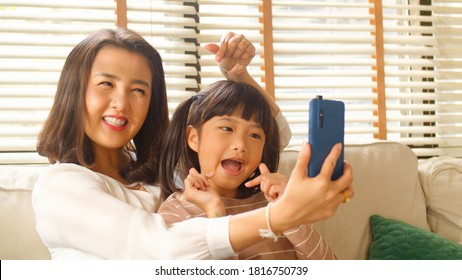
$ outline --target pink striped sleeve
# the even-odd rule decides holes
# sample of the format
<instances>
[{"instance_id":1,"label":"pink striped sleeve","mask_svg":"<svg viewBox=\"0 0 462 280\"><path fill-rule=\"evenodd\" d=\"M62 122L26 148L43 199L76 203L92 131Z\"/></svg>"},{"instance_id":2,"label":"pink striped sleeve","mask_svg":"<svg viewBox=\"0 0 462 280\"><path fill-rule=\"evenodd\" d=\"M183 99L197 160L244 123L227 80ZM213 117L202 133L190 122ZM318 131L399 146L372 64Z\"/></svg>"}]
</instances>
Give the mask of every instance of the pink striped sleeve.
<instances>
[{"instance_id":1,"label":"pink striped sleeve","mask_svg":"<svg viewBox=\"0 0 462 280\"><path fill-rule=\"evenodd\" d=\"M297 228L284 232L284 234L293 245L297 252L298 259L325 260L333 260L337 259L335 254L319 232L313 227L310 223L309 225L303 225Z\"/></svg>"}]
</instances>

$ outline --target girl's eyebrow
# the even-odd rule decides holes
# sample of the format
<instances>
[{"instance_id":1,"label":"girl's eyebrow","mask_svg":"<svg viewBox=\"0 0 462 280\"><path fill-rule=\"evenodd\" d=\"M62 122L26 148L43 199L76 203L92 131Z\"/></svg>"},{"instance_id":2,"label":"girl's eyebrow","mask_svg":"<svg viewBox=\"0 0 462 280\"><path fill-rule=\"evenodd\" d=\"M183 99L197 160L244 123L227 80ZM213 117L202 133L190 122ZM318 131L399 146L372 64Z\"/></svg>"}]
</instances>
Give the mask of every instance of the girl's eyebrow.
<instances>
[{"instance_id":1,"label":"girl's eyebrow","mask_svg":"<svg viewBox=\"0 0 462 280\"><path fill-rule=\"evenodd\" d=\"M224 116L219 119L222 121L226 121L234 123L238 122L234 119L235 118ZM251 127L260 128L262 128L262 125L260 123L253 121L248 121L251 123Z\"/></svg>"},{"instance_id":2,"label":"girl's eyebrow","mask_svg":"<svg viewBox=\"0 0 462 280\"><path fill-rule=\"evenodd\" d=\"M120 77L117 76L109 73L101 72L103 73L98 73L93 76L101 76L109 78L116 80L121 80ZM138 84L145 86L149 88L150 86L148 82L142 80L136 79L131 81L133 82L131 83Z\"/></svg>"}]
</instances>

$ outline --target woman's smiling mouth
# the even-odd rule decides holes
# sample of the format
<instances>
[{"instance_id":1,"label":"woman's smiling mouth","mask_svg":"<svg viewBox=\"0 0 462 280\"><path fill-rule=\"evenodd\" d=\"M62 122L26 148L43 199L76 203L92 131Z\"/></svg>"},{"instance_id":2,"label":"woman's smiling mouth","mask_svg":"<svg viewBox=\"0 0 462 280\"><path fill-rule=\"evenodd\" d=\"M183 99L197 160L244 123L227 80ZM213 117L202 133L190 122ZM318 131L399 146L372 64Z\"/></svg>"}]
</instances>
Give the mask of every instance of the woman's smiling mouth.
<instances>
[{"instance_id":1,"label":"woman's smiling mouth","mask_svg":"<svg viewBox=\"0 0 462 280\"><path fill-rule=\"evenodd\" d=\"M102 118L104 123L110 128L114 130L122 130L128 122L126 118L115 117L111 116L105 116Z\"/></svg>"}]
</instances>

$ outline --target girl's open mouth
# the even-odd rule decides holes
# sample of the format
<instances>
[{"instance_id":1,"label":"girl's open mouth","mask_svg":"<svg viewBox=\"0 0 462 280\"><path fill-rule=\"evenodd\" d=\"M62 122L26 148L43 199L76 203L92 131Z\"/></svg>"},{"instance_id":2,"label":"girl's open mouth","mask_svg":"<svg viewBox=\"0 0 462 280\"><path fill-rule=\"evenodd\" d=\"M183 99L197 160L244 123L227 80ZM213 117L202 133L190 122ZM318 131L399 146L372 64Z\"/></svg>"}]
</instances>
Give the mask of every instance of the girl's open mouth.
<instances>
[{"instance_id":1,"label":"girl's open mouth","mask_svg":"<svg viewBox=\"0 0 462 280\"><path fill-rule=\"evenodd\" d=\"M227 159L221 162L221 164L225 171L230 175L235 176L240 174L243 169L243 167L244 163L241 161L239 160Z\"/></svg>"}]
</instances>

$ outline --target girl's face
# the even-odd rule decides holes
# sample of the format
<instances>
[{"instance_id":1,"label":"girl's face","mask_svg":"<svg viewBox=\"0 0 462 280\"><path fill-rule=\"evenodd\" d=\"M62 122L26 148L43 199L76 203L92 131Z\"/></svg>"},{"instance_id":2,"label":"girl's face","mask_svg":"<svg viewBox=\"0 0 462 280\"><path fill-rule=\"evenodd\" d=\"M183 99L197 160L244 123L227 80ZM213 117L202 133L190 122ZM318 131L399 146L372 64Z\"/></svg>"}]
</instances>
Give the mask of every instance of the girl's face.
<instances>
[{"instance_id":1,"label":"girl's face","mask_svg":"<svg viewBox=\"0 0 462 280\"><path fill-rule=\"evenodd\" d=\"M236 191L239 185L243 182L253 173L260 163L265 142L265 134L263 129L260 124L251 120L247 121L241 118L239 114L216 116L203 124L200 133L193 127L188 128L188 144L193 150L197 152L202 175L211 172L216 173L211 180L211 185L218 194L225 197L235 197Z\"/></svg>"},{"instance_id":2,"label":"girl's face","mask_svg":"<svg viewBox=\"0 0 462 280\"><path fill-rule=\"evenodd\" d=\"M106 46L102 48L98 53L93 63L85 95L86 110L85 115L85 132L93 143L95 148L110 149L120 149L132 139L141 128L147 115L151 98L151 71L147 61L142 55L119 48Z\"/></svg>"}]
</instances>

